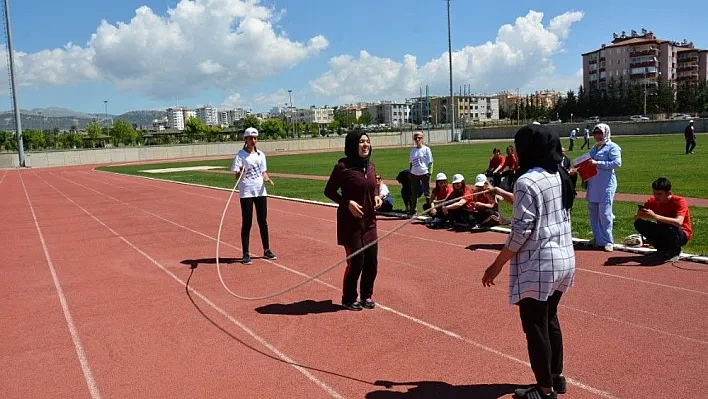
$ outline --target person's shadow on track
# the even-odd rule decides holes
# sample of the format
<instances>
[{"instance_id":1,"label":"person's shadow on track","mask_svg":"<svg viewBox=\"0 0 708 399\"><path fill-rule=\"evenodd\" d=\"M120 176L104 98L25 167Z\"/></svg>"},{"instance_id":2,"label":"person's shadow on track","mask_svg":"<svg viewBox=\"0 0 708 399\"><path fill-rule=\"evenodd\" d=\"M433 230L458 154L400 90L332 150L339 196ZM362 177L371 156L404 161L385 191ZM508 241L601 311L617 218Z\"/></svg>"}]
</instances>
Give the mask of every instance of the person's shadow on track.
<instances>
[{"instance_id":1,"label":"person's shadow on track","mask_svg":"<svg viewBox=\"0 0 708 399\"><path fill-rule=\"evenodd\" d=\"M200 264L211 265L216 265L216 258L202 258L200 259L186 259L181 261L180 263L185 265L190 266L190 269L196 269ZM238 263L242 262L242 258L220 257L219 260L219 264L231 264Z\"/></svg>"},{"instance_id":2,"label":"person's shadow on track","mask_svg":"<svg viewBox=\"0 0 708 399\"><path fill-rule=\"evenodd\" d=\"M365 399L387 399L444 398L448 399L461 398L490 399L501 398L513 393L515 389L524 387L523 386L512 384L484 384L462 385L453 385L440 381L395 382L387 381L376 381L374 385L386 387L388 389L394 386L413 386L406 392L398 392L386 390L378 390L367 393Z\"/></svg>"},{"instance_id":3,"label":"person's shadow on track","mask_svg":"<svg viewBox=\"0 0 708 399\"><path fill-rule=\"evenodd\" d=\"M345 309L344 307L333 303L332 300L319 301L307 300L287 304L271 304L259 307L255 309L259 314L282 315L298 315L319 314L336 312Z\"/></svg>"}]
</instances>

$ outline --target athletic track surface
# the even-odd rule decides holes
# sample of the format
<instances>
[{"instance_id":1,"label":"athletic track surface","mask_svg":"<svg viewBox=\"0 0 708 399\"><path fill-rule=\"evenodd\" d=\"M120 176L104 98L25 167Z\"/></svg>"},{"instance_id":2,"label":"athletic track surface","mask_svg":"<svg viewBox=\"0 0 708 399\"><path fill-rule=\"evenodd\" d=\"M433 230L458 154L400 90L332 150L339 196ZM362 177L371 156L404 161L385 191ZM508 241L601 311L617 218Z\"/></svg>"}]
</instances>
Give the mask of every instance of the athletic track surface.
<instances>
[{"instance_id":1,"label":"athletic track surface","mask_svg":"<svg viewBox=\"0 0 708 399\"><path fill-rule=\"evenodd\" d=\"M4 398L420 398L508 398L516 387L533 382L517 308L507 303L508 264L492 289L483 287L480 279L507 236L491 232L464 233L434 230L412 223L379 244L379 272L375 289L376 309L353 312L338 307L343 266L283 296L261 301L243 301L230 296L220 283L214 260L219 221L229 192L97 172L88 167L0 171L0 196L5 206L0 214L1 298L0 396ZM570 383L567 398L708 397L708 267L682 262L674 266L637 267L638 255L577 249L576 285L563 298L559 312L565 343L565 373ZM335 241L335 212L333 208L270 198L268 210L272 247L280 259L272 262L257 258L251 266L241 265L239 201L234 198L224 223L221 248L222 274L230 289L244 296L261 296L289 286L345 258ZM401 220L379 219L380 236L401 224ZM251 241L254 254L261 255L258 228L254 221Z\"/></svg>"}]
</instances>

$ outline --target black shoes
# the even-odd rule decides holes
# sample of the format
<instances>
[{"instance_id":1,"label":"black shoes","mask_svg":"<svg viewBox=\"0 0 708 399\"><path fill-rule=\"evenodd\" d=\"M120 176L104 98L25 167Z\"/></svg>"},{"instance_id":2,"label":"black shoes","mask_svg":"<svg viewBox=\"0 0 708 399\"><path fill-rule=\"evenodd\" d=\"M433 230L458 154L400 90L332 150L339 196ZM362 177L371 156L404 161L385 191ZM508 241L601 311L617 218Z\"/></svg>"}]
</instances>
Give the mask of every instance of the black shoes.
<instances>
[{"instance_id":1,"label":"black shoes","mask_svg":"<svg viewBox=\"0 0 708 399\"><path fill-rule=\"evenodd\" d=\"M344 307L347 309L354 311L359 311L363 310L363 308L360 302L356 301L352 302L343 302L342 305Z\"/></svg>"},{"instance_id":2,"label":"black shoes","mask_svg":"<svg viewBox=\"0 0 708 399\"><path fill-rule=\"evenodd\" d=\"M359 311L365 309L363 308L370 309L374 309L376 305L374 301L369 298L365 299L367 300L362 301L346 302L342 302L342 306L350 310L355 311Z\"/></svg>"},{"instance_id":3,"label":"black shoes","mask_svg":"<svg viewBox=\"0 0 708 399\"><path fill-rule=\"evenodd\" d=\"M264 253L264 258L268 260L277 260L277 256L269 249L266 249Z\"/></svg>"}]
</instances>

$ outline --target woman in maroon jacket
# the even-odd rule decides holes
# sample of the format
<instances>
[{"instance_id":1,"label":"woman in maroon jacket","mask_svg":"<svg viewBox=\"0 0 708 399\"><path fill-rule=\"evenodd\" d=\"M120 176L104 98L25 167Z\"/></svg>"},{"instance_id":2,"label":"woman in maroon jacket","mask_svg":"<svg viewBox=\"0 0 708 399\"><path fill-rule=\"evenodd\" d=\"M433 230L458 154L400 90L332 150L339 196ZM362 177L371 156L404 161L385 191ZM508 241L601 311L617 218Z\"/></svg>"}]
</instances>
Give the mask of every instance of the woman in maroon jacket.
<instances>
[{"instance_id":1,"label":"woman in maroon jacket","mask_svg":"<svg viewBox=\"0 0 708 399\"><path fill-rule=\"evenodd\" d=\"M377 197L378 193L375 166L370 160L372 148L368 136L359 130L348 134L345 139L345 158L341 158L335 166L325 187L324 194L339 205L337 212L337 243L345 248L346 257L377 240L376 211L381 205L381 199ZM372 299L374 282L377 274L377 243L351 258L348 262L343 281L342 305L351 310L374 309L375 303ZM357 283L361 275L360 301L357 301Z\"/></svg>"}]
</instances>

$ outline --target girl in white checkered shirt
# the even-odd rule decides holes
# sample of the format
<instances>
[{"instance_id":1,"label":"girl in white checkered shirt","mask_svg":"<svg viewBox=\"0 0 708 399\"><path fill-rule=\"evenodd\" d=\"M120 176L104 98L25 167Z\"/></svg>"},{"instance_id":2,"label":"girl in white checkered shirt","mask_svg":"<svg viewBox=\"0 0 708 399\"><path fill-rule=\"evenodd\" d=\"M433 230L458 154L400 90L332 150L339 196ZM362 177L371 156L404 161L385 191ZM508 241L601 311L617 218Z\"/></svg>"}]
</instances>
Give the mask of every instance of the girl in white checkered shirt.
<instances>
[{"instance_id":1,"label":"girl in white checkered shirt","mask_svg":"<svg viewBox=\"0 0 708 399\"><path fill-rule=\"evenodd\" d=\"M563 293L573 284L575 263L569 212L574 195L570 178L565 170L559 166L562 159L560 138L541 125L527 125L519 130L515 136L515 142L519 163L519 176L514 187L514 211L511 231L504 248L490 267L486 271L482 281L485 286L490 286L507 261L511 260L509 290L509 302L518 305L522 324L527 340L530 363L536 378L536 385L516 392L517 397L531 399L556 398L558 393L566 393L565 379L562 375L563 361L563 350L562 335L557 315L557 307Z\"/></svg>"}]
</instances>

